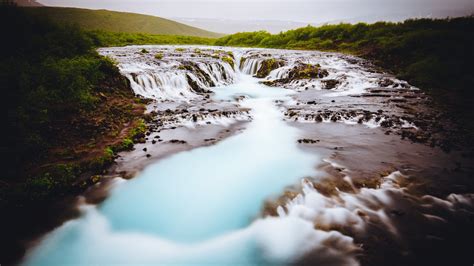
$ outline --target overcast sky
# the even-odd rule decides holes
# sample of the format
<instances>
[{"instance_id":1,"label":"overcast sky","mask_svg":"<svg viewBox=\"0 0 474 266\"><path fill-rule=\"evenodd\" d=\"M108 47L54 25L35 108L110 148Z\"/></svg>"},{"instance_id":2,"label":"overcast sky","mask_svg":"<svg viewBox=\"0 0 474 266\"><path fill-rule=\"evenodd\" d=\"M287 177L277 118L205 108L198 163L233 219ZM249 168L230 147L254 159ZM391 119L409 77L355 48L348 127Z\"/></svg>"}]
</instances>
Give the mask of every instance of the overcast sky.
<instances>
[{"instance_id":1,"label":"overcast sky","mask_svg":"<svg viewBox=\"0 0 474 266\"><path fill-rule=\"evenodd\" d=\"M37 0L45 5L56 6L65 6L124 11L148 14L169 18L201 18L224 19L251 20L259 19L266 20L280 20L310 23L319 23L339 21L364 21L371 22L377 20L400 20L410 17L440 17L470 15L474 13L474 0L311 0L242 0L238 1L232 0L103 0Z\"/></svg>"}]
</instances>

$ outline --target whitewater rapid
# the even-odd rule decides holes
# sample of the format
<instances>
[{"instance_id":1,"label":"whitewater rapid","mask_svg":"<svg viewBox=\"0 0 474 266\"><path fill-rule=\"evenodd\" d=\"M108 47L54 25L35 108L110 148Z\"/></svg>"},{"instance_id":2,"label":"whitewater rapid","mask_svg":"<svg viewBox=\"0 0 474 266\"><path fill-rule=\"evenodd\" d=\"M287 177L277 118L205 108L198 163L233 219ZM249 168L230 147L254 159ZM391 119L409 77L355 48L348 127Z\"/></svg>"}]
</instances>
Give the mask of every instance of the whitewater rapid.
<instances>
[{"instance_id":1,"label":"whitewater rapid","mask_svg":"<svg viewBox=\"0 0 474 266\"><path fill-rule=\"evenodd\" d=\"M298 130L287 125L283 120L283 115L274 105L274 100L287 100L292 91L265 87L249 76L242 76L236 84L214 89L216 99L232 101L234 95L244 95L248 97L241 105L251 109L253 119L244 132L212 146L181 153L149 166L138 176L117 186L107 200L98 206L84 206L82 218L68 222L45 237L41 244L28 256L25 265L108 264L207 263L239 263L290 262L314 247L321 233L314 230L310 222L292 217L257 219L265 199L282 191L284 187L293 184L303 177L315 175L315 166L319 159L317 155L306 153L297 147Z\"/></svg>"},{"instance_id":2,"label":"whitewater rapid","mask_svg":"<svg viewBox=\"0 0 474 266\"><path fill-rule=\"evenodd\" d=\"M309 262L325 265L359 265L358 256L364 249L364 244L380 245L385 243L374 243L373 232L384 242L397 243L405 237L421 231L427 235L437 234L439 224L447 224L453 213L469 213L474 203L474 194L450 194L443 198L416 194L409 190L413 179L387 162L402 156L407 162L396 161L405 172L410 172L412 158L432 156L433 151L430 147L408 146L403 138L420 139L423 129L415 125L416 112L405 112L424 99L418 89L390 75L375 72L358 59L340 54L266 49L219 48L195 46L130 46L100 49L99 53L113 58L137 95L153 100L148 109L155 117L145 143L136 145L137 149L123 159L150 162L137 176L129 180L118 178L105 201L97 205L80 204L81 216L64 224L46 235L28 252L23 261L23 265L210 265L274 265L299 263L309 258ZM326 74L313 78L288 78L296 68L309 66ZM173 150L170 146L182 145L180 152L159 160L149 160L153 150ZM215 136L202 135L202 131L231 131L232 125L243 123L243 129L219 139ZM269 61L279 60L283 63L262 78L253 78ZM369 171L372 177L352 178L358 168ZM412 221L420 227L411 233L404 226ZM400 134L403 139L391 138L390 134ZM384 172L375 172L379 165L383 165ZM339 163L346 162L352 169Z\"/></svg>"}]
</instances>

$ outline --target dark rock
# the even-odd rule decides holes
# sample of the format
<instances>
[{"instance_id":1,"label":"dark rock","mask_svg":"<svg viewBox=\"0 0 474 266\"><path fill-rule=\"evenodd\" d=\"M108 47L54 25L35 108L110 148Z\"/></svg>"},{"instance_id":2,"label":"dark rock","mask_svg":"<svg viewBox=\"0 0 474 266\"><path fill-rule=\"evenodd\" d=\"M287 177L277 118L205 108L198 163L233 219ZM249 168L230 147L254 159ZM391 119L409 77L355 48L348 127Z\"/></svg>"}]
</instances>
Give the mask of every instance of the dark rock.
<instances>
[{"instance_id":1,"label":"dark rock","mask_svg":"<svg viewBox=\"0 0 474 266\"><path fill-rule=\"evenodd\" d=\"M333 89L341 83L337 80L333 79L328 79L330 80L325 80L321 81L323 85L323 89L327 89L328 90Z\"/></svg>"},{"instance_id":2,"label":"dark rock","mask_svg":"<svg viewBox=\"0 0 474 266\"><path fill-rule=\"evenodd\" d=\"M186 144L187 142L183 140L182 140L173 139L169 141L170 143L179 144Z\"/></svg>"},{"instance_id":3,"label":"dark rock","mask_svg":"<svg viewBox=\"0 0 474 266\"><path fill-rule=\"evenodd\" d=\"M301 143L308 144L314 144L319 142L321 140L306 139L299 139L297 142L301 144Z\"/></svg>"},{"instance_id":4,"label":"dark rock","mask_svg":"<svg viewBox=\"0 0 474 266\"><path fill-rule=\"evenodd\" d=\"M323 120L322 116L318 114L315 119L316 122L322 122Z\"/></svg>"},{"instance_id":5,"label":"dark rock","mask_svg":"<svg viewBox=\"0 0 474 266\"><path fill-rule=\"evenodd\" d=\"M394 83L391 79L390 79L386 78L384 79L380 81L379 80L379 84L378 82L379 86L383 87L387 87L395 84Z\"/></svg>"}]
</instances>

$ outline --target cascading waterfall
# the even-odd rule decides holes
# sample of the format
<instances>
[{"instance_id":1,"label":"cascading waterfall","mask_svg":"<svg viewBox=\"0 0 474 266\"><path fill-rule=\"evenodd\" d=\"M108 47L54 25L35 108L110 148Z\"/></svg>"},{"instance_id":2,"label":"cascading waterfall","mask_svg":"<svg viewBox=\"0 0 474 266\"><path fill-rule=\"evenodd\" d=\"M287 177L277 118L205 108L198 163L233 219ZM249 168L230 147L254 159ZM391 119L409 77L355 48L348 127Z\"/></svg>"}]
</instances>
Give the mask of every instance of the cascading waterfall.
<instances>
[{"instance_id":1,"label":"cascading waterfall","mask_svg":"<svg viewBox=\"0 0 474 266\"><path fill-rule=\"evenodd\" d=\"M175 101L192 99L198 96L192 92L185 75L181 73L165 72L151 72L153 73L125 74L125 76L129 79L132 88L135 93L146 98L161 100L173 100Z\"/></svg>"},{"instance_id":2,"label":"cascading waterfall","mask_svg":"<svg viewBox=\"0 0 474 266\"><path fill-rule=\"evenodd\" d=\"M167 48L158 46L154 47L143 46L151 50L147 53L140 53L141 47L132 46L128 47L98 49L102 55L109 56L118 62L122 74L129 79L132 88L135 93L146 98L154 99L160 101L189 101L200 97L200 95L211 87L227 85L233 83L236 77L235 69L230 64L215 56L215 50L207 56L194 57L194 51L190 49L179 52L181 56L178 56ZM157 58L153 54L161 55Z\"/></svg>"},{"instance_id":3,"label":"cascading waterfall","mask_svg":"<svg viewBox=\"0 0 474 266\"><path fill-rule=\"evenodd\" d=\"M244 62L242 63L241 68L242 73L249 75L253 75L252 76L257 74L258 70L261 66L262 62L264 59L265 58L246 58Z\"/></svg>"}]
</instances>

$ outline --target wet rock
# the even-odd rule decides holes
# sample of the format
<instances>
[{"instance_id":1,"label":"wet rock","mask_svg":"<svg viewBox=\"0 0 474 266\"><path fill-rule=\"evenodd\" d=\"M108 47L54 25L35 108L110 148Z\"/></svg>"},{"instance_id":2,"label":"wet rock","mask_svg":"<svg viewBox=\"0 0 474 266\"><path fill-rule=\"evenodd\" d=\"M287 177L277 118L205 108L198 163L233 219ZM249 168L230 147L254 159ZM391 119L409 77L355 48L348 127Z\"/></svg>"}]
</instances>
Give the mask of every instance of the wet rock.
<instances>
[{"instance_id":1,"label":"wet rock","mask_svg":"<svg viewBox=\"0 0 474 266\"><path fill-rule=\"evenodd\" d=\"M294 116L298 115L298 113L294 111L290 111L289 110L288 115L290 118Z\"/></svg>"},{"instance_id":2,"label":"wet rock","mask_svg":"<svg viewBox=\"0 0 474 266\"><path fill-rule=\"evenodd\" d=\"M279 60L272 58L271 59L267 59L261 62L261 65L257 72L257 73L255 76L258 78L263 78L267 76L271 71L281 67L285 65L285 63L283 60Z\"/></svg>"},{"instance_id":3,"label":"wet rock","mask_svg":"<svg viewBox=\"0 0 474 266\"><path fill-rule=\"evenodd\" d=\"M328 79L330 80L325 80L321 81L323 85L323 89L329 90L333 89L339 85L341 83L337 80L333 79Z\"/></svg>"},{"instance_id":4,"label":"wet rock","mask_svg":"<svg viewBox=\"0 0 474 266\"><path fill-rule=\"evenodd\" d=\"M299 139L297 142L301 144L303 143L306 144L314 144L319 142L321 140L306 139L307 138L303 139Z\"/></svg>"},{"instance_id":5,"label":"wet rock","mask_svg":"<svg viewBox=\"0 0 474 266\"><path fill-rule=\"evenodd\" d=\"M329 75L329 73L325 70L321 69L321 66L318 64L314 65L310 64L299 64L289 71L288 75L288 79L292 80L305 79L323 78Z\"/></svg>"},{"instance_id":6,"label":"wet rock","mask_svg":"<svg viewBox=\"0 0 474 266\"><path fill-rule=\"evenodd\" d=\"M186 144L187 142L183 140L182 140L173 139L169 141L170 143L179 144Z\"/></svg>"},{"instance_id":7,"label":"wet rock","mask_svg":"<svg viewBox=\"0 0 474 266\"><path fill-rule=\"evenodd\" d=\"M143 151L145 151L146 153L147 149L146 146L144 149L143 147Z\"/></svg>"},{"instance_id":8,"label":"wet rock","mask_svg":"<svg viewBox=\"0 0 474 266\"><path fill-rule=\"evenodd\" d=\"M380 126L385 128L389 128L393 126L394 126L394 124L392 120L391 119L387 119L383 121L380 124Z\"/></svg>"},{"instance_id":9,"label":"wet rock","mask_svg":"<svg viewBox=\"0 0 474 266\"><path fill-rule=\"evenodd\" d=\"M388 87L394 85L394 81L390 79L386 78L384 78L384 79L378 82L379 86L384 87Z\"/></svg>"},{"instance_id":10,"label":"wet rock","mask_svg":"<svg viewBox=\"0 0 474 266\"><path fill-rule=\"evenodd\" d=\"M149 158L151 157L151 154L146 154L146 157Z\"/></svg>"},{"instance_id":11,"label":"wet rock","mask_svg":"<svg viewBox=\"0 0 474 266\"><path fill-rule=\"evenodd\" d=\"M204 88L201 88L197 82L192 79L189 75L186 75L187 81L192 90L197 93L205 93L208 91Z\"/></svg>"}]
</instances>

